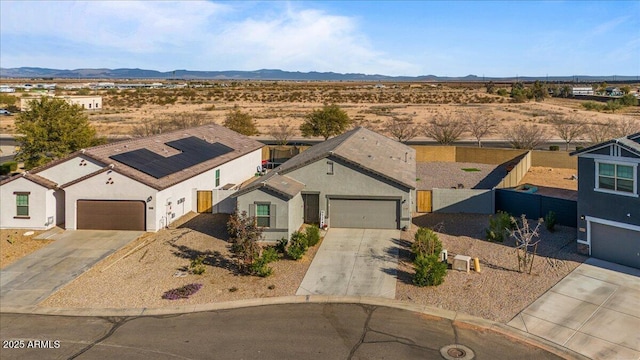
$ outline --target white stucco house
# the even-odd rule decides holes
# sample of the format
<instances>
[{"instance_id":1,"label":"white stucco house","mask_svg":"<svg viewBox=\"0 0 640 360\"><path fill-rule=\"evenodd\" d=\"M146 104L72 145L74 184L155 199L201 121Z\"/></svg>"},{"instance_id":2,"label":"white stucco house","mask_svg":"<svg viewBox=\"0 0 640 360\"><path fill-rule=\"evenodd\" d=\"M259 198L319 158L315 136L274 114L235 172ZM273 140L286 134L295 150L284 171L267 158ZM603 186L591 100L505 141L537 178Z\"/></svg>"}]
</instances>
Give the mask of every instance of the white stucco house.
<instances>
[{"instance_id":1,"label":"white stucco house","mask_svg":"<svg viewBox=\"0 0 640 360\"><path fill-rule=\"evenodd\" d=\"M69 229L139 230L153 232L161 229L188 212L233 212L236 200L228 198L242 182L253 177L261 162L263 144L218 125L213 124L144 138L128 140L86 149L23 174L13 176L0 182L0 197L1 201L0 228L46 229L59 225Z\"/></svg>"},{"instance_id":2,"label":"white stucco house","mask_svg":"<svg viewBox=\"0 0 640 360\"><path fill-rule=\"evenodd\" d=\"M102 96L53 96L51 97L59 98L64 100L71 105L77 105L84 110L102 110ZM25 111L29 110L31 101L39 101L41 97L24 97L20 99L20 107L21 111Z\"/></svg>"}]
</instances>

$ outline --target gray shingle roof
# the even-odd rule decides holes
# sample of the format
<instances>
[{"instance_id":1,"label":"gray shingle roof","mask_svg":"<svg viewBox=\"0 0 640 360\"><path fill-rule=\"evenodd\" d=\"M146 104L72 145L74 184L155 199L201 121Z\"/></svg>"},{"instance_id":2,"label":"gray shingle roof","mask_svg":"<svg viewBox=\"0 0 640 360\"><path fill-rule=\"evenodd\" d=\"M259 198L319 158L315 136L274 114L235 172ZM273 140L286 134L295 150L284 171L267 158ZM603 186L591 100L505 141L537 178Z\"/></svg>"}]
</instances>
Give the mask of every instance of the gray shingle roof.
<instances>
[{"instance_id":1,"label":"gray shingle roof","mask_svg":"<svg viewBox=\"0 0 640 360\"><path fill-rule=\"evenodd\" d=\"M640 156L640 133L636 133L627 136L611 140L601 143L579 150L575 151L569 154L572 156L588 153L596 149L612 144L617 144L621 146L627 150Z\"/></svg>"},{"instance_id":2,"label":"gray shingle roof","mask_svg":"<svg viewBox=\"0 0 640 360\"><path fill-rule=\"evenodd\" d=\"M360 127L313 146L292 158L280 166L254 181L246 185L232 196L238 196L263 186L271 187L271 189L292 197L304 188L303 184L287 176L287 173L329 156L336 157L363 169L381 176L406 187L415 189L416 183L416 160L415 150L410 147L367 129Z\"/></svg>"}]
</instances>

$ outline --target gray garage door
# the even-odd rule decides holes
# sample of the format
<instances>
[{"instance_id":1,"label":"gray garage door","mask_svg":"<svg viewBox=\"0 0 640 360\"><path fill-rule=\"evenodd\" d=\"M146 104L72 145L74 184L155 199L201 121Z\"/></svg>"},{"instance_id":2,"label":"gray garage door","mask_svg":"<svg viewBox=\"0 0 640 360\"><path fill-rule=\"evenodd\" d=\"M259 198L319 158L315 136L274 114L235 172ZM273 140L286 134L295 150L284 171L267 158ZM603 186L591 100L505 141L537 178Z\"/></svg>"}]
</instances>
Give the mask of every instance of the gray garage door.
<instances>
[{"instance_id":1,"label":"gray garage door","mask_svg":"<svg viewBox=\"0 0 640 360\"><path fill-rule=\"evenodd\" d=\"M329 203L330 205L330 223L332 227L351 228L369 228L392 229L397 229L399 222L399 210L398 201L393 200L343 199L331 199Z\"/></svg>"},{"instance_id":2,"label":"gray garage door","mask_svg":"<svg viewBox=\"0 0 640 360\"><path fill-rule=\"evenodd\" d=\"M146 206L144 202L140 201L115 201L93 200L78 200L77 205L77 229L94 230L129 230L146 231L145 210Z\"/></svg>"},{"instance_id":3,"label":"gray garage door","mask_svg":"<svg viewBox=\"0 0 640 360\"><path fill-rule=\"evenodd\" d=\"M640 232L591 222L591 255L596 258L636 268L640 268Z\"/></svg>"}]
</instances>

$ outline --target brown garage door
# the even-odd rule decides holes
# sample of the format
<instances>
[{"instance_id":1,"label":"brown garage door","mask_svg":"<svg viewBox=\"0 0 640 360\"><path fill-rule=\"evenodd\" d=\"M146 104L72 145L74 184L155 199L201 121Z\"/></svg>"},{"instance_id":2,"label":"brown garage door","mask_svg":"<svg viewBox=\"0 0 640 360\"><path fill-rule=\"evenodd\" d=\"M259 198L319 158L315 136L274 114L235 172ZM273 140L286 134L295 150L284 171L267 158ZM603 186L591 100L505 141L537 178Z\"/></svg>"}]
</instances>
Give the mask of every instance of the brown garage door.
<instances>
[{"instance_id":1,"label":"brown garage door","mask_svg":"<svg viewBox=\"0 0 640 360\"><path fill-rule=\"evenodd\" d=\"M142 201L120 201L116 200L112 201L98 200L78 200L77 205L77 229L98 230L131 230L146 231L145 210L145 203Z\"/></svg>"}]
</instances>

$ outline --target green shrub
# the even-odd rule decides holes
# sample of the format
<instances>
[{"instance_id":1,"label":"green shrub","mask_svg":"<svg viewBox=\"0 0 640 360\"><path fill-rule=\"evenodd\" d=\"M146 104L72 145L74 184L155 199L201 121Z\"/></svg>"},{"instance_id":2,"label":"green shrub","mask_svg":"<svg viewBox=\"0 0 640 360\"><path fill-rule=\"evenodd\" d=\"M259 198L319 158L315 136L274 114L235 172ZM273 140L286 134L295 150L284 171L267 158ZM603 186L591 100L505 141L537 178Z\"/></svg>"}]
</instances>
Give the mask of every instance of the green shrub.
<instances>
[{"instance_id":1,"label":"green shrub","mask_svg":"<svg viewBox=\"0 0 640 360\"><path fill-rule=\"evenodd\" d=\"M497 94L501 96L505 96L509 95L509 93L507 89L501 88L497 90Z\"/></svg>"},{"instance_id":2,"label":"green shrub","mask_svg":"<svg viewBox=\"0 0 640 360\"><path fill-rule=\"evenodd\" d=\"M559 151L560 147L557 145L551 145L550 147L549 145L549 150L552 151Z\"/></svg>"},{"instance_id":3,"label":"green shrub","mask_svg":"<svg viewBox=\"0 0 640 360\"><path fill-rule=\"evenodd\" d=\"M413 254L417 257L422 256L434 255L438 256L442 250L442 244L437 235L434 231L428 228L419 228L416 233L414 238L415 240L412 246L412 250Z\"/></svg>"},{"instance_id":4,"label":"green shrub","mask_svg":"<svg viewBox=\"0 0 640 360\"><path fill-rule=\"evenodd\" d=\"M11 172L10 167L9 165L5 163L0 165L0 175L7 175Z\"/></svg>"},{"instance_id":5,"label":"green shrub","mask_svg":"<svg viewBox=\"0 0 640 360\"><path fill-rule=\"evenodd\" d=\"M276 251L279 253L283 254L286 252L286 248L288 243L288 239L285 237L283 237L279 240L278 240L275 246Z\"/></svg>"},{"instance_id":6,"label":"green shrub","mask_svg":"<svg viewBox=\"0 0 640 360\"><path fill-rule=\"evenodd\" d=\"M273 268L266 266L270 263L278 260L279 258L277 250L273 247L268 247L263 250L262 255L255 260L251 265L251 273L261 277L265 277L269 276L273 274Z\"/></svg>"},{"instance_id":7,"label":"green shrub","mask_svg":"<svg viewBox=\"0 0 640 360\"><path fill-rule=\"evenodd\" d=\"M581 104L587 110L601 111L605 109L605 106L606 105L591 101L588 101Z\"/></svg>"},{"instance_id":8,"label":"green shrub","mask_svg":"<svg viewBox=\"0 0 640 360\"><path fill-rule=\"evenodd\" d=\"M509 230L513 228L514 224L512 222L509 214L503 211L499 211L495 216L489 216L489 228L485 229L486 235L487 240L494 242L504 242L504 240L508 238Z\"/></svg>"},{"instance_id":9,"label":"green shrub","mask_svg":"<svg viewBox=\"0 0 640 360\"><path fill-rule=\"evenodd\" d=\"M546 215L544 219L545 227L546 225L547 230L551 232L555 231L555 226L557 222L556 216L555 212L551 211L549 211Z\"/></svg>"},{"instance_id":10,"label":"green shrub","mask_svg":"<svg viewBox=\"0 0 640 360\"><path fill-rule=\"evenodd\" d=\"M287 250L287 254L291 259L297 260L301 258L306 252L308 248L308 243L307 239L306 234L297 231L292 233Z\"/></svg>"},{"instance_id":11,"label":"green shrub","mask_svg":"<svg viewBox=\"0 0 640 360\"><path fill-rule=\"evenodd\" d=\"M576 151L578 151L584 149L584 147L582 146L576 146Z\"/></svg>"},{"instance_id":12,"label":"green shrub","mask_svg":"<svg viewBox=\"0 0 640 360\"><path fill-rule=\"evenodd\" d=\"M204 263L205 256L199 256L194 259L192 259L189 267L189 271L194 274L199 275L205 273L206 269Z\"/></svg>"},{"instance_id":13,"label":"green shrub","mask_svg":"<svg viewBox=\"0 0 640 360\"><path fill-rule=\"evenodd\" d=\"M309 226L305 229L308 246L310 247L315 246L320 240L320 232L318 227L314 226Z\"/></svg>"},{"instance_id":14,"label":"green shrub","mask_svg":"<svg viewBox=\"0 0 640 360\"><path fill-rule=\"evenodd\" d=\"M15 161L9 161L7 162L6 162L2 165L9 166L10 172L15 172L18 168L18 163Z\"/></svg>"},{"instance_id":15,"label":"green shrub","mask_svg":"<svg viewBox=\"0 0 640 360\"><path fill-rule=\"evenodd\" d=\"M419 255L414 261L415 273L413 279L413 283L418 286L436 286L443 283L447 268L447 264L439 261L438 256L434 255L423 256Z\"/></svg>"}]
</instances>

